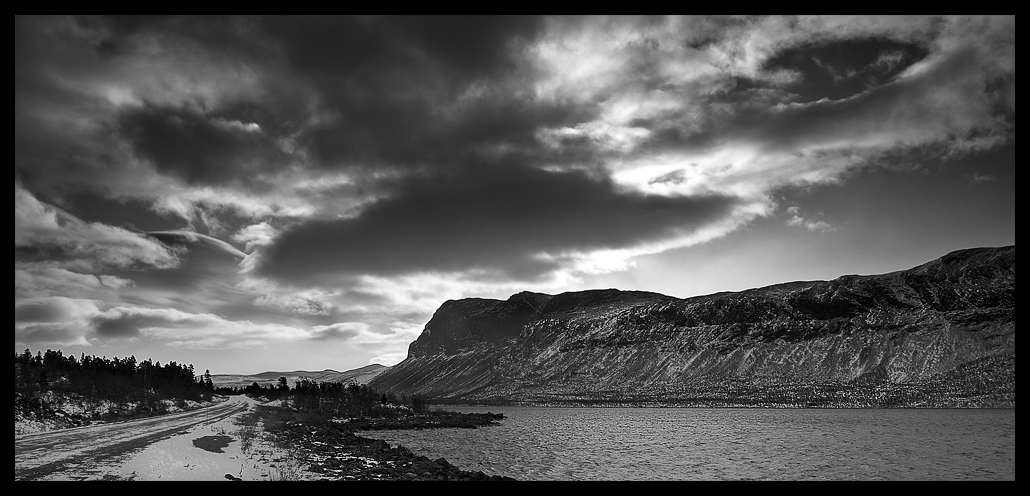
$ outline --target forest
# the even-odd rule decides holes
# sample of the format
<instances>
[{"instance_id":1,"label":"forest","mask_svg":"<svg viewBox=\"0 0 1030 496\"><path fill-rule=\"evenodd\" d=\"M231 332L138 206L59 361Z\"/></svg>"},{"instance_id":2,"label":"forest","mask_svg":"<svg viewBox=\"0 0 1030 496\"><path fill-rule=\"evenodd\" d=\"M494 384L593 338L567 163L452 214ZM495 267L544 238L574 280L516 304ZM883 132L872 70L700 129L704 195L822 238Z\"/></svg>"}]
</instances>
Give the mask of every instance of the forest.
<instances>
[{"instance_id":1,"label":"forest","mask_svg":"<svg viewBox=\"0 0 1030 496\"><path fill-rule=\"evenodd\" d=\"M139 361L133 356L125 358L108 358L82 354L77 358L73 355L65 356L61 351L47 350L34 355L27 348L23 353L15 355L15 382L16 404L21 397L27 403L46 408L45 403L56 396L77 398L87 412L95 411L104 403L114 404L114 414L153 414L167 412L169 403L185 406L187 400L198 401L210 400L214 391L209 372L198 376L192 364L180 364L173 361L163 365L150 359Z\"/></svg>"},{"instance_id":2,"label":"forest","mask_svg":"<svg viewBox=\"0 0 1030 496\"><path fill-rule=\"evenodd\" d=\"M261 385L256 382L244 388L215 387L209 371L198 375L192 364L182 364L172 361L165 364L148 359L139 362L135 356L107 358L82 354L78 357L50 349L34 354L27 348L23 353L15 355L16 418L19 414L36 418L65 417L65 427L90 423L96 420L107 420L168 413L173 406L179 409L187 408L189 402L209 402L216 395L244 394L264 400L281 400L284 405L313 419L340 416L393 416L429 411L429 400L424 396L380 392L366 385L337 382L317 382L303 378L291 388L284 376L275 384ZM69 404L78 405L73 416L64 411Z\"/></svg>"}]
</instances>

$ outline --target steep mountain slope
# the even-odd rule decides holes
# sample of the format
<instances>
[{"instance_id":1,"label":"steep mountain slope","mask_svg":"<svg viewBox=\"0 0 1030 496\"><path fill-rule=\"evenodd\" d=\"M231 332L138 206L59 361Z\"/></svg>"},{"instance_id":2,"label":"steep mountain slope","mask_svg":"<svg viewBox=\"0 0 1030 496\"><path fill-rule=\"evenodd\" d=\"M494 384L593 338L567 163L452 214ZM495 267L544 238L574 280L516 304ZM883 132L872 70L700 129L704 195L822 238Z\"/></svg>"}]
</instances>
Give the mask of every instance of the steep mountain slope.
<instances>
[{"instance_id":1,"label":"steep mountain slope","mask_svg":"<svg viewBox=\"0 0 1030 496\"><path fill-rule=\"evenodd\" d=\"M961 250L908 270L869 276L848 275L829 281L794 282L739 292L680 299L654 293L599 290L551 295L523 292L504 300L470 299L444 302L409 349L408 358L371 380L374 388L427 395L440 402L479 403L651 404L809 406L1014 406L1015 246Z\"/></svg>"}]
</instances>

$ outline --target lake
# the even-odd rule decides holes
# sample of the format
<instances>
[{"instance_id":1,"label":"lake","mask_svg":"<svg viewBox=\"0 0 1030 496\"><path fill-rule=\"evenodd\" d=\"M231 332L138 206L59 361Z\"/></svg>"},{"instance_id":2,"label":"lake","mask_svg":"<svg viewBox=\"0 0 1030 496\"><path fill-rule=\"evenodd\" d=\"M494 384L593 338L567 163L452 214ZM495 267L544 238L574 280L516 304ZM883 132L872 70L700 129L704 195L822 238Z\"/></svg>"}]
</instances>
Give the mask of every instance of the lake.
<instances>
[{"instance_id":1,"label":"lake","mask_svg":"<svg viewBox=\"0 0 1030 496\"><path fill-rule=\"evenodd\" d=\"M442 429L415 431L379 431L363 433L435 459L443 457L460 468L528 480L1015 480L1015 409L804 409L445 407L455 411L504 413L502 425L476 429Z\"/></svg>"}]
</instances>

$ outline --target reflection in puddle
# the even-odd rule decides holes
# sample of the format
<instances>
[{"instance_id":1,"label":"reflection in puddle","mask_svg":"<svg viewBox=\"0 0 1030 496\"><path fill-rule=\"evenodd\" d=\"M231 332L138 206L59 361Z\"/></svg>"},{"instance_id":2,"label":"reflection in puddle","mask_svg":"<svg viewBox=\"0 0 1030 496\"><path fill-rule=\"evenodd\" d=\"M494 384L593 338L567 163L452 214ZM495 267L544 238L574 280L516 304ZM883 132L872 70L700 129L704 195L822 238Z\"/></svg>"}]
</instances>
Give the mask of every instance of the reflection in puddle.
<instances>
[{"instance_id":1,"label":"reflection in puddle","mask_svg":"<svg viewBox=\"0 0 1030 496\"><path fill-rule=\"evenodd\" d=\"M222 449L228 446L233 440L230 436L220 435L215 436L206 436L195 439L192 441L193 445L204 450L215 453L225 453Z\"/></svg>"}]
</instances>

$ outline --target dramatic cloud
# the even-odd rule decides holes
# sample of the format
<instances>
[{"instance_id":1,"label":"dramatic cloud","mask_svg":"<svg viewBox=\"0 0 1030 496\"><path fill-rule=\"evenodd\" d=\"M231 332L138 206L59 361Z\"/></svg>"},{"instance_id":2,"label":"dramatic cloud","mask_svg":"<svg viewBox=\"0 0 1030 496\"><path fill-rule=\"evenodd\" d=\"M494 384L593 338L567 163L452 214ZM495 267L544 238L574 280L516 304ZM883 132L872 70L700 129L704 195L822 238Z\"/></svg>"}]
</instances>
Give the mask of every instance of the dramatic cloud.
<instances>
[{"instance_id":1,"label":"dramatic cloud","mask_svg":"<svg viewBox=\"0 0 1030 496\"><path fill-rule=\"evenodd\" d=\"M88 271L96 271L108 268L150 268L167 269L177 266L178 260L175 253L157 241L145 235L98 223L87 223L55 207L40 202L27 191L15 184L15 239L16 261L44 261L49 265Z\"/></svg>"},{"instance_id":2,"label":"dramatic cloud","mask_svg":"<svg viewBox=\"0 0 1030 496\"><path fill-rule=\"evenodd\" d=\"M15 304L15 323L52 323L76 319L96 313L96 302L88 300L78 300L61 297L50 297L48 298L35 298L23 300Z\"/></svg>"},{"instance_id":3,"label":"dramatic cloud","mask_svg":"<svg viewBox=\"0 0 1030 496\"><path fill-rule=\"evenodd\" d=\"M256 247L269 245L279 232L267 222L263 222L256 224L247 226L240 229L237 233L232 236L232 240L245 245L245 251L252 252Z\"/></svg>"},{"instance_id":4,"label":"dramatic cloud","mask_svg":"<svg viewBox=\"0 0 1030 496\"><path fill-rule=\"evenodd\" d=\"M153 164L159 172L180 178L191 184L222 184L228 182L250 180L258 174L288 166L291 159L255 124L205 116L184 108L159 108L149 104L136 108L129 108L120 115L118 122L119 130L131 144L137 155Z\"/></svg>"},{"instance_id":5,"label":"dramatic cloud","mask_svg":"<svg viewBox=\"0 0 1030 496\"><path fill-rule=\"evenodd\" d=\"M172 309L158 309L131 307L116 307L93 318L91 322L99 338L143 336L169 342L170 345L191 348L247 348L267 344L272 341L301 339L309 337L309 332L289 326L273 324L257 324L247 321L230 321L211 314L194 314Z\"/></svg>"},{"instance_id":6,"label":"dramatic cloud","mask_svg":"<svg viewBox=\"0 0 1030 496\"><path fill-rule=\"evenodd\" d=\"M449 177L410 182L397 196L369 205L356 217L337 220L310 221L285 232L265 251L261 252L257 273L285 280L317 280L326 275L398 275L425 271L448 272L464 271L481 272L488 277L531 279L558 268L565 257L594 250L623 248L689 231L725 214L734 201L724 197L669 197L618 191L613 183L578 172L548 172L526 167L509 166L484 172L478 169Z\"/></svg>"},{"instance_id":7,"label":"dramatic cloud","mask_svg":"<svg viewBox=\"0 0 1030 496\"><path fill-rule=\"evenodd\" d=\"M334 343L375 361L395 360L443 299L527 290L561 291L592 280L651 287L637 269L682 249L760 231L766 221L792 240L857 236L854 221L813 190L828 185L843 187L869 171L888 170L910 179L925 173L927 192L939 174L952 174L979 206L1013 177L991 153L1015 147L1015 16L492 16L488 17L406 16L15 16L15 304L24 320L16 322L16 341L91 344L131 341L203 349L289 343ZM960 162L970 170L952 171L942 164Z\"/></svg>"},{"instance_id":8,"label":"dramatic cloud","mask_svg":"<svg viewBox=\"0 0 1030 496\"><path fill-rule=\"evenodd\" d=\"M343 340L353 340L359 336L367 333L368 326L363 323L339 323L326 326L317 326L313 327L314 335L313 339L322 341Z\"/></svg>"},{"instance_id":9,"label":"dramatic cloud","mask_svg":"<svg viewBox=\"0 0 1030 496\"><path fill-rule=\"evenodd\" d=\"M574 108L557 104L542 105L521 85L527 77L521 52L541 30L541 19L516 17L351 17L347 18L269 18L262 21L270 34L280 41L281 50L294 72L310 84L309 88L318 98L318 109L296 139L323 166L367 169L387 166L405 168L444 163L482 147L531 144L533 132L540 122L558 123L568 120Z\"/></svg>"},{"instance_id":10,"label":"dramatic cloud","mask_svg":"<svg viewBox=\"0 0 1030 496\"><path fill-rule=\"evenodd\" d=\"M242 259L246 257L245 253L226 242L209 236L194 232L188 231L155 231L147 234L169 245L201 245L210 250L222 253L235 258Z\"/></svg>"},{"instance_id":11,"label":"dramatic cloud","mask_svg":"<svg viewBox=\"0 0 1030 496\"><path fill-rule=\"evenodd\" d=\"M331 301L332 294L318 291L313 291L306 294L297 295L267 294L254 300L255 305L273 308L290 314L305 315L328 315L334 310L335 306Z\"/></svg>"},{"instance_id":12,"label":"dramatic cloud","mask_svg":"<svg viewBox=\"0 0 1030 496\"><path fill-rule=\"evenodd\" d=\"M81 345L90 345L86 338L90 332L89 320L99 314L98 301L55 296L22 299L15 302L15 344L66 345L70 344Z\"/></svg>"},{"instance_id":13,"label":"dramatic cloud","mask_svg":"<svg viewBox=\"0 0 1030 496\"><path fill-rule=\"evenodd\" d=\"M409 18L405 17L255 18L17 18L16 170L32 188L53 188L58 177L117 196L147 199L157 210L193 219L227 210L255 219L354 214L364 203L397 193L381 189L397 175L442 173L470 159L514 159L527 166L593 169L639 191L692 195L704 190L756 199L783 183L832 181L890 149L937 144L953 150L984 149L1011 138L1014 107L1014 19L1007 17L915 17L755 17ZM691 166L712 180L698 181L650 182ZM51 138L59 128L63 145L55 147Z\"/></svg>"},{"instance_id":14,"label":"dramatic cloud","mask_svg":"<svg viewBox=\"0 0 1030 496\"><path fill-rule=\"evenodd\" d=\"M110 291L131 287L134 283L130 280L110 275L96 275L73 272L62 268L36 264L16 264L15 275L15 297L28 297L49 296L61 294L66 295L88 294L106 290Z\"/></svg>"},{"instance_id":15,"label":"dramatic cloud","mask_svg":"<svg viewBox=\"0 0 1030 496\"><path fill-rule=\"evenodd\" d=\"M682 43L684 27L676 20L642 26L606 20L577 25L570 36L539 44L538 56L553 69L545 87L551 94L580 99L599 108L597 119L570 127L542 130L542 135L557 148L603 151L616 181L645 191L691 193L708 190L758 199L782 184L834 182L849 170L877 161L886 151L916 147L938 147L948 153L989 148L1012 139L1014 120L1014 57L1011 18L955 19L798 19L766 18L755 20L735 19L700 46ZM851 60L835 56L834 63L856 63L855 83L835 82L818 58L848 52Z\"/></svg>"},{"instance_id":16,"label":"dramatic cloud","mask_svg":"<svg viewBox=\"0 0 1030 496\"><path fill-rule=\"evenodd\" d=\"M389 350L406 349L407 345L417 338L423 327L395 323L387 328L376 332L363 323L344 322L325 326L316 326L312 329L313 333L312 341L319 342L345 343L349 346L374 352L380 351L385 349ZM373 357L369 363L383 363L377 357ZM396 363L396 359L388 363ZM388 358L384 354L383 359Z\"/></svg>"}]
</instances>

